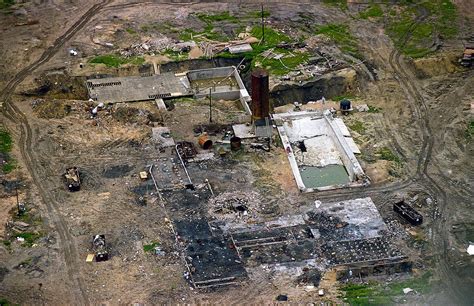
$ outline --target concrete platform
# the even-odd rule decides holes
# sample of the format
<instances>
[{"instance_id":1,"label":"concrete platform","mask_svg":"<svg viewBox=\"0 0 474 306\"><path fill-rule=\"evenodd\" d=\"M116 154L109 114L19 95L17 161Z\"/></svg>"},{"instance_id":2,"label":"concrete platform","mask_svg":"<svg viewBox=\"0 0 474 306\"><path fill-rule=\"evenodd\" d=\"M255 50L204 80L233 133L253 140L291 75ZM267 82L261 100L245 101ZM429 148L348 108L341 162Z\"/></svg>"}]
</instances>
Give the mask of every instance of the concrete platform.
<instances>
[{"instance_id":1,"label":"concrete platform","mask_svg":"<svg viewBox=\"0 0 474 306\"><path fill-rule=\"evenodd\" d=\"M178 76L173 73L162 73L164 74L141 77L140 76L124 77L120 77L97 79L89 79L86 83L90 98L96 101L106 103L129 102L151 100L162 98L179 97L193 95L187 76Z\"/></svg>"},{"instance_id":2,"label":"concrete platform","mask_svg":"<svg viewBox=\"0 0 474 306\"><path fill-rule=\"evenodd\" d=\"M192 70L182 73L173 73L171 72L146 76L115 77L107 78L91 79L87 80L86 84L90 98L96 101L106 103L129 102L155 100L159 109L164 110L166 109L163 99L176 98L187 96L193 96L196 98L205 98L211 95L213 100L240 100L243 110L250 115L251 111L248 104L252 100L240 76L237 68L233 66L228 67L221 67L204 69Z\"/></svg>"},{"instance_id":3,"label":"concrete platform","mask_svg":"<svg viewBox=\"0 0 474 306\"><path fill-rule=\"evenodd\" d=\"M306 266L308 262L318 263L322 268L355 263L370 263L403 258L402 252L385 237L388 229L371 198L367 197L338 202L324 203L318 202L314 204L301 207L302 214L287 216L262 223L251 224L245 223L228 223L220 227L224 233L232 236L232 240L247 268L262 265L293 266L297 265Z\"/></svg>"}]
</instances>

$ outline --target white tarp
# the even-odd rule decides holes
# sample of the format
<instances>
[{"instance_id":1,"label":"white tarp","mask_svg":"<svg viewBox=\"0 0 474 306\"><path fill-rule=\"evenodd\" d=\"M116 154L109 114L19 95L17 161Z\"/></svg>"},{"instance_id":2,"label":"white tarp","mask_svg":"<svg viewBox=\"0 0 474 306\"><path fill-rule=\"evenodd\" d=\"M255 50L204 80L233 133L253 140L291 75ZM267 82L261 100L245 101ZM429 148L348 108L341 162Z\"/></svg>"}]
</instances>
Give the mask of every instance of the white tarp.
<instances>
[{"instance_id":1,"label":"white tarp","mask_svg":"<svg viewBox=\"0 0 474 306\"><path fill-rule=\"evenodd\" d=\"M467 249L467 253L472 256L473 254L474 256L474 246L472 243Z\"/></svg>"}]
</instances>

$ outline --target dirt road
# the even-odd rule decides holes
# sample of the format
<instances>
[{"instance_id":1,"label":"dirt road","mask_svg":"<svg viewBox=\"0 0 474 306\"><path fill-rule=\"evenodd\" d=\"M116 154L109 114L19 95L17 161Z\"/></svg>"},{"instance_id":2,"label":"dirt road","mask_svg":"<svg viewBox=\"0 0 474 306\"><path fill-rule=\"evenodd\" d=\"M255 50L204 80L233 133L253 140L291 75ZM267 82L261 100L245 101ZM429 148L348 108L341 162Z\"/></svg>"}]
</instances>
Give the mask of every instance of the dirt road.
<instances>
[{"instance_id":1,"label":"dirt road","mask_svg":"<svg viewBox=\"0 0 474 306\"><path fill-rule=\"evenodd\" d=\"M28 118L12 103L10 99L16 88L22 81L39 67L55 55L62 46L87 24L89 20L111 1L104 1L91 7L84 15L79 17L77 22L55 41L53 45L45 51L39 59L19 72L6 86L0 93L0 99L4 102L5 110L4 114L12 123L20 126L20 138L18 142L22 158L31 176L41 195L42 200L48 211L48 219L51 220L59 236L61 247L64 253L64 257L66 264L67 273L71 282L70 288L74 295L73 300L84 306L90 303L85 291L83 282L80 276L79 271L77 266L78 256L75 244L69 232L68 227L58 210L59 203L56 203L48 190L43 187L43 184L38 175L38 167L32 146L32 140L33 132L28 122Z\"/></svg>"}]
</instances>

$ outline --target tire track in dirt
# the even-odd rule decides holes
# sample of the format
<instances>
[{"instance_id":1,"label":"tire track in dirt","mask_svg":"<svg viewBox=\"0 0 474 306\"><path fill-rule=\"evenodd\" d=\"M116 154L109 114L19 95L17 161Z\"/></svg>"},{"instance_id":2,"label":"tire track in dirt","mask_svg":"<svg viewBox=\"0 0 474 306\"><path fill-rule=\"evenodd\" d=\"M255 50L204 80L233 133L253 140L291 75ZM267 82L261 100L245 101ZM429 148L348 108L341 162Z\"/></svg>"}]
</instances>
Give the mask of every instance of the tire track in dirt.
<instances>
[{"instance_id":1,"label":"tire track in dirt","mask_svg":"<svg viewBox=\"0 0 474 306\"><path fill-rule=\"evenodd\" d=\"M59 243L64 255L67 274L70 280L75 303L83 305L90 304L83 281L80 277L76 247L70 234L66 223L59 212L59 203L55 202L53 197L47 189L39 174L42 168L35 158L32 149L32 142L33 132L25 114L21 112L19 108L11 102L11 97L17 86L39 67L53 57L68 40L69 40L89 22L110 0L105 0L100 3L94 5L84 14L62 35L56 39L52 46L45 50L39 59L21 70L5 87L0 93L0 98L4 103L4 115L14 124L20 125L20 132L19 147L21 156L30 174L35 185L36 185L47 210L49 219L53 222L54 226L59 236Z\"/></svg>"},{"instance_id":2,"label":"tire track in dirt","mask_svg":"<svg viewBox=\"0 0 474 306\"><path fill-rule=\"evenodd\" d=\"M424 187L432 193L438 201L440 210L442 216L446 216L450 197L447 197L450 191L450 187L447 183L442 187L432 178L428 172L428 165L430 164L434 143L434 139L429 119L429 111L424 98L417 87L416 82L405 69L401 62L401 53L395 48L390 55L389 63L397 76L397 80L407 92L407 94L413 98L414 102L408 99L416 113L418 118L416 121L422 133L422 145L419 154L416 173L417 178ZM447 289L452 293L454 298L462 299L465 294L461 288L464 280L459 278L456 274L454 270L450 268L448 249L449 239L449 231L446 222L446 218L440 218L434 222L434 232L431 237L434 249L443 250L441 253L437 252L434 256L436 260L441 278L448 282ZM421 9L421 15L417 18L401 40L401 46L405 45L415 29L420 24L425 20L428 15L427 10Z\"/></svg>"}]
</instances>

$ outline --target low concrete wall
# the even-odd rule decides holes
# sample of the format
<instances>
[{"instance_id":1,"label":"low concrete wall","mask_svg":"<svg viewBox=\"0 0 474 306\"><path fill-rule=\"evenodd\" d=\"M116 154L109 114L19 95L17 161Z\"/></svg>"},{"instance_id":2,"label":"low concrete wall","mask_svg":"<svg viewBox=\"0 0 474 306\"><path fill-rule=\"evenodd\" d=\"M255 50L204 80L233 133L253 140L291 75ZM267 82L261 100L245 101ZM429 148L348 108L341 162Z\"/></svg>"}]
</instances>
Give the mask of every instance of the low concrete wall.
<instances>
[{"instance_id":1,"label":"low concrete wall","mask_svg":"<svg viewBox=\"0 0 474 306\"><path fill-rule=\"evenodd\" d=\"M352 182L362 177L364 174L363 170L351 149L346 141L346 140L336 123L329 116L325 115L324 118L328 125L329 129L328 129L331 134L330 136L332 137L341 154L341 158Z\"/></svg>"},{"instance_id":2,"label":"low concrete wall","mask_svg":"<svg viewBox=\"0 0 474 306\"><path fill-rule=\"evenodd\" d=\"M239 99L243 108L247 114L251 115L251 111L248 103L252 100L235 66L230 66L228 67L210 68L206 69L192 70L187 72L187 76L190 81L200 80L204 79L223 78L233 76L239 86L239 90L232 90L228 91L218 86L212 92L212 97L216 99L233 100ZM208 93L199 93L201 94L196 94L196 98L200 98L204 97L208 95Z\"/></svg>"},{"instance_id":3,"label":"low concrete wall","mask_svg":"<svg viewBox=\"0 0 474 306\"><path fill-rule=\"evenodd\" d=\"M187 76L190 81L200 80L205 79L220 78L224 78L232 74L235 67L231 66L227 67L223 67L213 68L194 70L191 70L187 72Z\"/></svg>"},{"instance_id":4,"label":"low concrete wall","mask_svg":"<svg viewBox=\"0 0 474 306\"><path fill-rule=\"evenodd\" d=\"M241 99L240 98L240 90L227 91L219 90L221 88L217 87L216 87L214 92L214 88L211 92L212 96L212 99L233 100ZM208 96L210 94L207 92L203 92L195 95L196 98L203 98Z\"/></svg>"},{"instance_id":5,"label":"low concrete wall","mask_svg":"<svg viewBox=\"0 0 474 306\"><path fill-rule=\"evenodd\" d=\"M304 184L297 162L292 149L291 144L287 135L285 129L283 125L279 126L276 127L278 131L284 148L287 153L291 168L297 185L299 190L302 192L311 192L314 190L311 188L307 188Z\"/></svg>"},{"instance_id":6,"label":"low concrete wall","mask_svg":"<svg viewBox=\"0 0 474 306\"><path fill-rule=\"evenodd\" d=\"M240 89L240 99L242 106L243 107L247 114L251 115L252 113L248 104L251 100L251 98L239 74L237 69L234 69L234 77L238 84Z\"/></svg>"}]
</instances>

